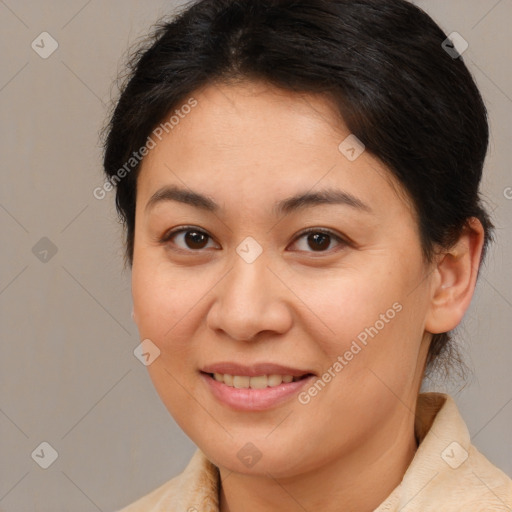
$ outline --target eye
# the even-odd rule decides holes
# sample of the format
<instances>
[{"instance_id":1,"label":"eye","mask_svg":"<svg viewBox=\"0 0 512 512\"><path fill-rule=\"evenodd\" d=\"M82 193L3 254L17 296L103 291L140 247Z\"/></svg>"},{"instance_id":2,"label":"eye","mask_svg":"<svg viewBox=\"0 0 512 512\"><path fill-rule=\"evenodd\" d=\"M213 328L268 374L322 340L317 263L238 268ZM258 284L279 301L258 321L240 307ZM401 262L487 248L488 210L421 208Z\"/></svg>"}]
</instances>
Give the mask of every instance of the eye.
<instances>
[{"instance_id":1,"label":"eye","mask_svg":"<svg viewBox=\"0 0 512 512\"><path fill-rule=\"evenodd\" d=\"M208 247L208 242L213 241L212 237L204 231L192 226L185 226L166 233L160 242L164 244L173 243L179 250L191 252L199 252ZM337 242L338 246L344 247L350 244L340 236L332 231L319 228L309 228L298 235L293 244L301 245L296 242L305 239L298 251L313 252L329 252L333 241ZM181 246L179 242L181 239Z\"/></svg>"},{"instance_id":2,"label":"eye","mask_svg":"<svg viewBox=\"0 0 512 512\"><path fill-rule=\"evenodd\" d=\"M298 250L304 250L307 252L328 252L333 240L337 242L342 247L349 245L350 244L340 236L329 230L317 228L310 228L299 235L294 243L297 243L297 240L305 239L305 243L301 244L303 248ZM312 251L308 251L308 247L312 249Z\"/></svg>"},{"instance_id":3,"label":"eye","mask_svg":"<svg viewBox=\"0 0 512 512\"><path fill-rule=\"evenodd\" d=\"M197 252L206 248L209 240L212 240L210 236L205 232L192 226L185 226L167 233L164 236L160 241L165 244L169 243L172 239L172 245L177 245L180 250ZM175 242L181 240L181 245Z\"/></svg>"}]
</instances>

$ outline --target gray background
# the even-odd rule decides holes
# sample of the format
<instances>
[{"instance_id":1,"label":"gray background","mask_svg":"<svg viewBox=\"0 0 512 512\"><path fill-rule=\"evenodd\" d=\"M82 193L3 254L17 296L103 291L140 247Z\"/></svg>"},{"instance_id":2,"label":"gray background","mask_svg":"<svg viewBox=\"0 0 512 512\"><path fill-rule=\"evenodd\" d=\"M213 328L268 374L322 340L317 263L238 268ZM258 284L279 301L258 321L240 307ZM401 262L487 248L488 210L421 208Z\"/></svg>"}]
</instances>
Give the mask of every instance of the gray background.
<instances>
[{"instance_id":1,"label":"gray background","mask_svg":"<svg viewBox=\"0 0 512 512\"><path fill-rule=\"evenodd\" d=\"M2 253L0 269L1 346L0 369L0 511L108 511L120 508L168 480L184 468L195 448L170 417L153 388L145 368L132 354L140 339L131 318L130 274L122 269L121 231L116 221L112 192L103 200L94 199L92 190L102 183L99 132L104 123L109 101L117 93L113 85L127 48L160 16L172 11L177 2L121 0L57 0L42 2L0 0L0 37L1 43L0 108L2 120L0 147L2 182L0 193L0 230ZM510 129L512 114L511 30L512 0L425 0L416 2L434 17L446 32L458 31L470 43L464 58L478 82L490 111L492 138L483 191L496 222L498 241L489 255L471 308L459 332L459 341L474 372L468 383L425 383L425 388L451 392L457 401L477 448L512 477L512 354L510 334L512 311L512 229L512 188ZM60 46L48 59L42 59L30 46L42 31L48 31ZM30 455L45 440L58 452L58 457L48 469L42 469Z\"/></svg>"}]
</instances>

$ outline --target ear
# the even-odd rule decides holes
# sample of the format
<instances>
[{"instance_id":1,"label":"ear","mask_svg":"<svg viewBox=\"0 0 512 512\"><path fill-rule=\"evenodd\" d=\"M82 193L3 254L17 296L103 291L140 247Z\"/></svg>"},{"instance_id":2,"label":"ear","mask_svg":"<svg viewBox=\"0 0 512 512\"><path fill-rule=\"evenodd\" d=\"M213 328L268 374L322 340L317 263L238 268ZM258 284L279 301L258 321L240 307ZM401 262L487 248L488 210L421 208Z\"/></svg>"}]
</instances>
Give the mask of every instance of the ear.
<instances>
[{"instance_id":1,"label":"ear","mask_svg":"<svg viewBox=\"0 0 512 512\"><path fill-rule=\"evenodd\" d=\"M471 217L468 221L460 237L454 246L444 252L438 257L432 280L432 292L429 310L426 319L425 330L433 334L448 332L455 328L461 321L470 304L475 288L481 259L485 233L481 222L476 218Z\"/></svg>"}]
</instances>

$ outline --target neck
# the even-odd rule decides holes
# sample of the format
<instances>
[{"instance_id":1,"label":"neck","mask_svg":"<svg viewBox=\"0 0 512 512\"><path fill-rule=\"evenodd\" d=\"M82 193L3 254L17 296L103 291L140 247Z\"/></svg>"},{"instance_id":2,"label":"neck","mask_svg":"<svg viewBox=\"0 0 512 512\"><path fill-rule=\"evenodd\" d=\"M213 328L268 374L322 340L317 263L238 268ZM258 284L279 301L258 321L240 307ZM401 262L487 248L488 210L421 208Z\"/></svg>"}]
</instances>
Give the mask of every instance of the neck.
<instances>
[{"instance_id":1,"label":"neck","mask_svg":"<svg viewBox=\"0 0 512 512\"><path fill-rule=\"evenodd\" d=\"M325 512L333 512L342 509L357 512L371 512L381 504L401 481L406 470L413 458L417 448L414 430L414 413L400 418L390 418L386 425L381 425L378 431L366 442L352 451L313 471L279 479L269 476L256 476L230 472L226 469L220 468L221 485L219 493L220 503L220 512L268 512L286 510L292 512L300 512L318 510Z\"/></svg>"}]
</instances>

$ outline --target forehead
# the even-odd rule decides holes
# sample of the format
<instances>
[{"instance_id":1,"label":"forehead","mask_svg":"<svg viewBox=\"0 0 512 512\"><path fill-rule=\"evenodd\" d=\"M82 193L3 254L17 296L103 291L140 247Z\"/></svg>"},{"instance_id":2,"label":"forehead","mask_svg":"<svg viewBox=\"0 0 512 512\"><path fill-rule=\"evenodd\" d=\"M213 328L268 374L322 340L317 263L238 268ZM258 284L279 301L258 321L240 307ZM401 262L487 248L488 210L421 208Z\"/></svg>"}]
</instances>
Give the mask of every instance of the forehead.
<instances>
[{"instance_id":1,"label":"forehead","mask_svg":"<svg viewBox=\"0 0 512 512\"><path fill-rule=\"evenodd\" d=\"M147 203L156 192L166 185L173 184L196 191L204 191L223 202L244 204L249 207L248 198L257 197L260 201L271 200L274 204L279 199L301 191L335 187L352 196L364 196L372 202L407 200L396 180L380 161L366 151L352 161L339 147L351 135L330 99L319 95L300 94L276 88L268 84L247 82L239 84L211 84L195 92L181 104L195 104L194 108L180 110L179 105L172 113L174 124L161 134L156 146L144 159L138 181L137 197Z\"/></svg>"}]
</instances>

